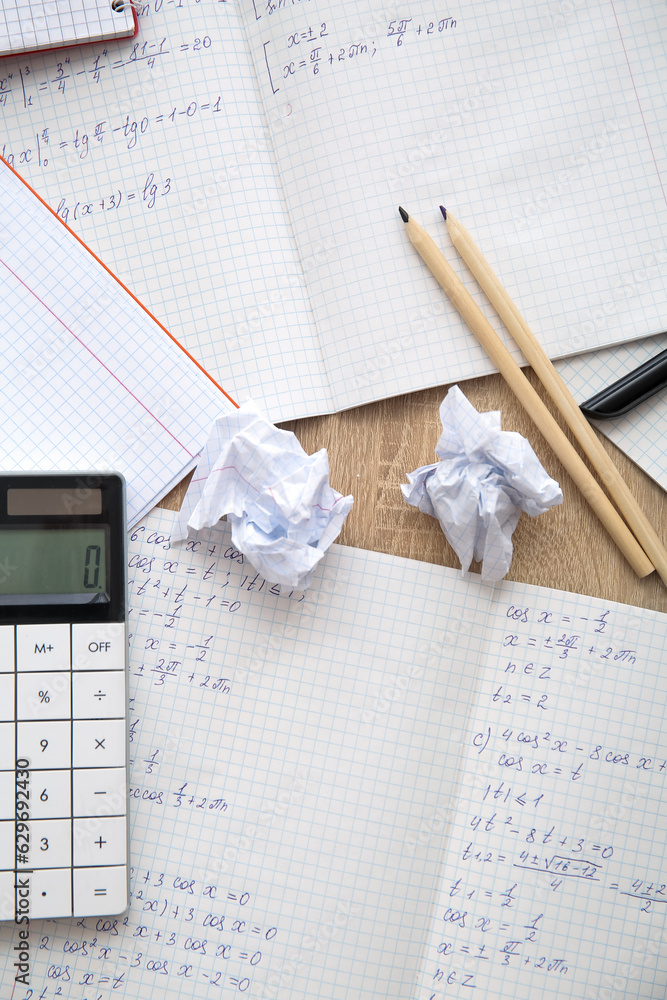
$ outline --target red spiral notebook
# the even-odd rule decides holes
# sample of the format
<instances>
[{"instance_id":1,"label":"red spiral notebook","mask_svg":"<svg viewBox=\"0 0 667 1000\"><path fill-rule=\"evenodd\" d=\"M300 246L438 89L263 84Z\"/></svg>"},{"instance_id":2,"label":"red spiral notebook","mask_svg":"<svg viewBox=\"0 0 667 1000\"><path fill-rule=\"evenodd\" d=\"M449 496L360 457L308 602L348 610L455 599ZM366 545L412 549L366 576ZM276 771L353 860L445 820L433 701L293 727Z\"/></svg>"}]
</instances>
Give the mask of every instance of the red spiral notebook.
<instances>
[{"instance_id":1,"label":"red spiral notebook","mask_svg":"<svg viewBox=\"0 0 667 1000\"><path fill-rule=\"evenodd\" d=\"M138 23L132 0L4 0L0 5L0 57L53 48L59 48L99 41L132 37L138 32Z\"/></svg>"}]
</instances>

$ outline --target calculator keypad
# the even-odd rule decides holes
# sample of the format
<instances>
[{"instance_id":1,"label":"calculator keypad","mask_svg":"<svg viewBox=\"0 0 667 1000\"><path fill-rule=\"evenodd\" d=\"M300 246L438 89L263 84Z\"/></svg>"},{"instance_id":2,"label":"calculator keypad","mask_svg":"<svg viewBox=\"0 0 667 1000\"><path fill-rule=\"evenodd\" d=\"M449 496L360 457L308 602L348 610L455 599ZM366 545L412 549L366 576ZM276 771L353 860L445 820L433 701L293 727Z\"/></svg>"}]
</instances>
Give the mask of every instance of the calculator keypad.
<instances>
[{"instance_id":1,"label":"calculator keypad","mask_svg":"<svg viewBox=\"0 0 667 1000\"><path fill-rule=\"evenodd\" d=\"M20 893L29 900L31 918L116 914L127 908L127 760L125 630L123 623L103 624L37 624L0 627L0 919L13 919Z\"/></svg>"}]
</instances>

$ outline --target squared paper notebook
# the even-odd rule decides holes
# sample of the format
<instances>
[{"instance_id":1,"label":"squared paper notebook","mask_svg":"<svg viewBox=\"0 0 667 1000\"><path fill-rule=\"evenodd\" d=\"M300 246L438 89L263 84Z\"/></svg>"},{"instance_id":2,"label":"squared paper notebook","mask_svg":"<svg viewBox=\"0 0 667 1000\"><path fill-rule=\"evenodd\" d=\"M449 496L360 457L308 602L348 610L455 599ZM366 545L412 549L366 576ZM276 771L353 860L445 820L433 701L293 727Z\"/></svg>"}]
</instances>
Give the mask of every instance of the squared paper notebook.
<instances>
[{"instance_id":1,"label":"squared paper notebook","mask_svg":"<svg viewBox=\"0 0 667 1000\"><path fill-rule=\"evenodd\" d=\"M3 0L0 10L0 57L38 50L63 47L133 36L138 30L137 18L130 0L20 0Z\"/></svg>"},{"instance_id":2,"label":"squared paper notebook","mask_svg":"<svg viewBox=\"0 0 667 1000\"><path fill-rule=\"evenodd\" d=\"M251 395L274 420L330 412L388 396L490 372L491 364L408 243L396 208L401 203L440 240L454 267L461 269L436 206L444 202L466 224L550 355L563 356L658 333L667 313L665 140L666 6L634 0L598 0L566 9L537 0L510 0L508 4L463 0L451 11L427 3L379 4L371 0L243 0L239 4L189 0L181 4L142 3L140 43L114 43L6 62L0 100L0 148L212 373L223 373L241 400ZM604 326L587 321L602 309Z\"/></svg>"},{"instance_id":3,"label":"squared paper notebook","mask_svg":"<svg viewBox=\"0 0 667 1000\"><path fill-rule=\"evenodd\" d=\"M0 373L0 467L5 471L62 471L115 470L126 476L129 526L133 524L193 468L215 419L232 408L231 399L218 387L132 294L35 194L22 179L0 160L0 355L3 361Z\"/></svg>"},{"instance_id":4,"label":"squared paper notebook","mask_svg":"<svg viewBox=\"0 0 667 1000\"><path fill-rule=\"evenodd\" d=\"M30 986L16 984L14 999L204 1000L240 996L260 1000L529 1000L664 1000L667 983L664 925L667 903L667 742L665 738L667 615L505 580L493 589L455 570L333 545L305 594L265 583L231 545L228 525L202 532L182 545L169 543L179 515L160 509L135 529L129 544L131 907L120 918L30 922ZM12 996L18 926L0 927L1 996Z\"/></svg>"}]
</instances>

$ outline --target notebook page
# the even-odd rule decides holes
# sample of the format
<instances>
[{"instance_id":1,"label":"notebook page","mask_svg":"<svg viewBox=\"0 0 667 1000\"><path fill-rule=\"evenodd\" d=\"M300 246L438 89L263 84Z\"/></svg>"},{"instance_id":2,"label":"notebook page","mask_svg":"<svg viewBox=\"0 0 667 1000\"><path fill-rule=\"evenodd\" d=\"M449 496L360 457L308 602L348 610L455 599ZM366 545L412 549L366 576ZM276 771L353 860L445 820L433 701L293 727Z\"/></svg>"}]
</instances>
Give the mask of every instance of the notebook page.
<instances>
[{"instance_id":1,"label":"notebook page","mask_svg":"<svg viewBox=\"0 0 667 1000\"><path fill-rule=\"evenodd\" d=\"M467 738L457 817L452 829L419 998L483 996L489 1000L663 998L667 984L664 926L667 892L665 873L667 744L664 723L667 682L664 669L667 615L505 582L497 588L488 623L489 646Z\"/></svg>"},{"instance_id":2,"label":"notebook page","mask_svg":"<svg viewBox=\"0 0 667 1000\"><path fill-rule=\"evenodd\" d=\"M267 115L288 103L292 110L286 128L272 138L301 257L312 260L314 245L324 248L306 274L325 359L338 407L489 372L490 364L405 237L397 209L400 203L438 238L456 269L463 270L449 242L437 205L446 203L472 232L550 355L560 356L662 329L667 297L664 262L643 284L641 296L623 295L627 277L664 252L667 217L664 165L665 8L636 2L576 4L565 12L558 4L514 2L502 6L463 0L448 9L425 3L347 3L342 0L311 0L307 3L244 0L242 5ZM616 309L604 330L590 330L581 315L611 299Z\"/></svg>"},{"instance_id":3,"label":"notebook page","mask_svg":"<svg viewBox=\"0 0 667 1000\"><path fill-rule=\"evenodd\" d=\"M612 419L595 421L595 426L661 486L667 491L667 395L663 390L622 416ZM667 348L667 335L660 336L559 361L556 366L577 401L581 403Z\"/></svg>"},{"instance_id":4,"label":"notebook page","mask_svg":"<svg viewBox=\"0 0 667 1000\"><path fill-rule=\"evenodd\" d=\"M118 10L112 9L111 0L32 0L4 0L0 12L0 55L52 47L62 46L133 34L135 29L131 3L127 3Z\"/></svg>"},{"instance_id":5,"label":"notebook page","mask_svg":"<svg viewBox=\"0 0 667 1000\"><path fill-rule=\"evenodd\" d=\"M0 464L4 471L113 469L122 473L127 481L128 521L131 525L193 466L215 418L233 407L227 399L79 243L4 163L0 165L0 352L3 360L0 382L3 403L0 418Z\"/></svg>"},{"instance_id":6,"label":"notebook page","mask_svg":"<svg viewBox=\"0 0 667 1000\"><path fill-rule=\"evenodd\" d=\"M284 208L236 4L217 0L146 0L138 11L140 28L137 39L5 60L0 68L0 151L192 353L239 402L252 395L274 420L332 410L318 346L313 342L310 310L302 285L302 273ZM281 128L280 113L268 125Z\"/></svg>"},{"instance_id":7,"label":"notebook page","mask_svg":"<svg viewBox=\"0 0 667 1000\"><path fill-rule=\"evenodd\" d=\"M468 711L471 685L488 591L452 570L334 545L306 595L266 584L241 558L225 529L198 533L196 540L170 548L176 513L155 510L131 535L129 566L132 903L126 919L30 922L32 989L51 1000L58 982L65 997L118 996L128 1000L170 1000L241 994L267 1000L328 1000L332 997L403 998L414 990L460 749L458 734ZM11 949L17 928L1 925L0 976L5 997L13 980ZM13 1000L28 1000L18 989Z\"/></svg>"}]
</instances>

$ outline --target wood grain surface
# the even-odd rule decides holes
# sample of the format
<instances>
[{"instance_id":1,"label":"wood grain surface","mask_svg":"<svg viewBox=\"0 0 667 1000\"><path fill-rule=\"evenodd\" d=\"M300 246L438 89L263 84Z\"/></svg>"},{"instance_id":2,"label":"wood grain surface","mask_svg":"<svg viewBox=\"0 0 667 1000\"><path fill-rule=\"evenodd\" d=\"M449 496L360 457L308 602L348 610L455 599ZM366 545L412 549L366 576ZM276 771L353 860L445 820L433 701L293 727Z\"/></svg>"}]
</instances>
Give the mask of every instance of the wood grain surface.
<instances>
[{"instance_id":1,"label":"wood grain surface","mask_svg":"<svg viewBox=\"0 0 667 1000\"><path fill-rule=\"evenodd\" d=\"M441 429L438 409L448 387L439 387L327 416L294 421L280 425L293 431L308 454L325 447L329 453L332 486L343 494L353 494L355 502L337 541L344 544L454 567L460 566L437 521L406 504L399 489L409 471L437 460L434 451ZM527 437L548 473L561 484L565 502L534 519L522 514L513 537L514 552L508 578L667 612L667 590L655 572L639 580L595 517L539 432L498 374L460 383L460 387L477 410L500 410L503 430L515 430ZM601 434L600 438L662 540L667 542L667 494ZM525 370L532 383L581 455L572 435L560 419L531 369ZM180 486L163 501L163 505L178 509L184 486Z\"/></svg>"}]
</instances>

